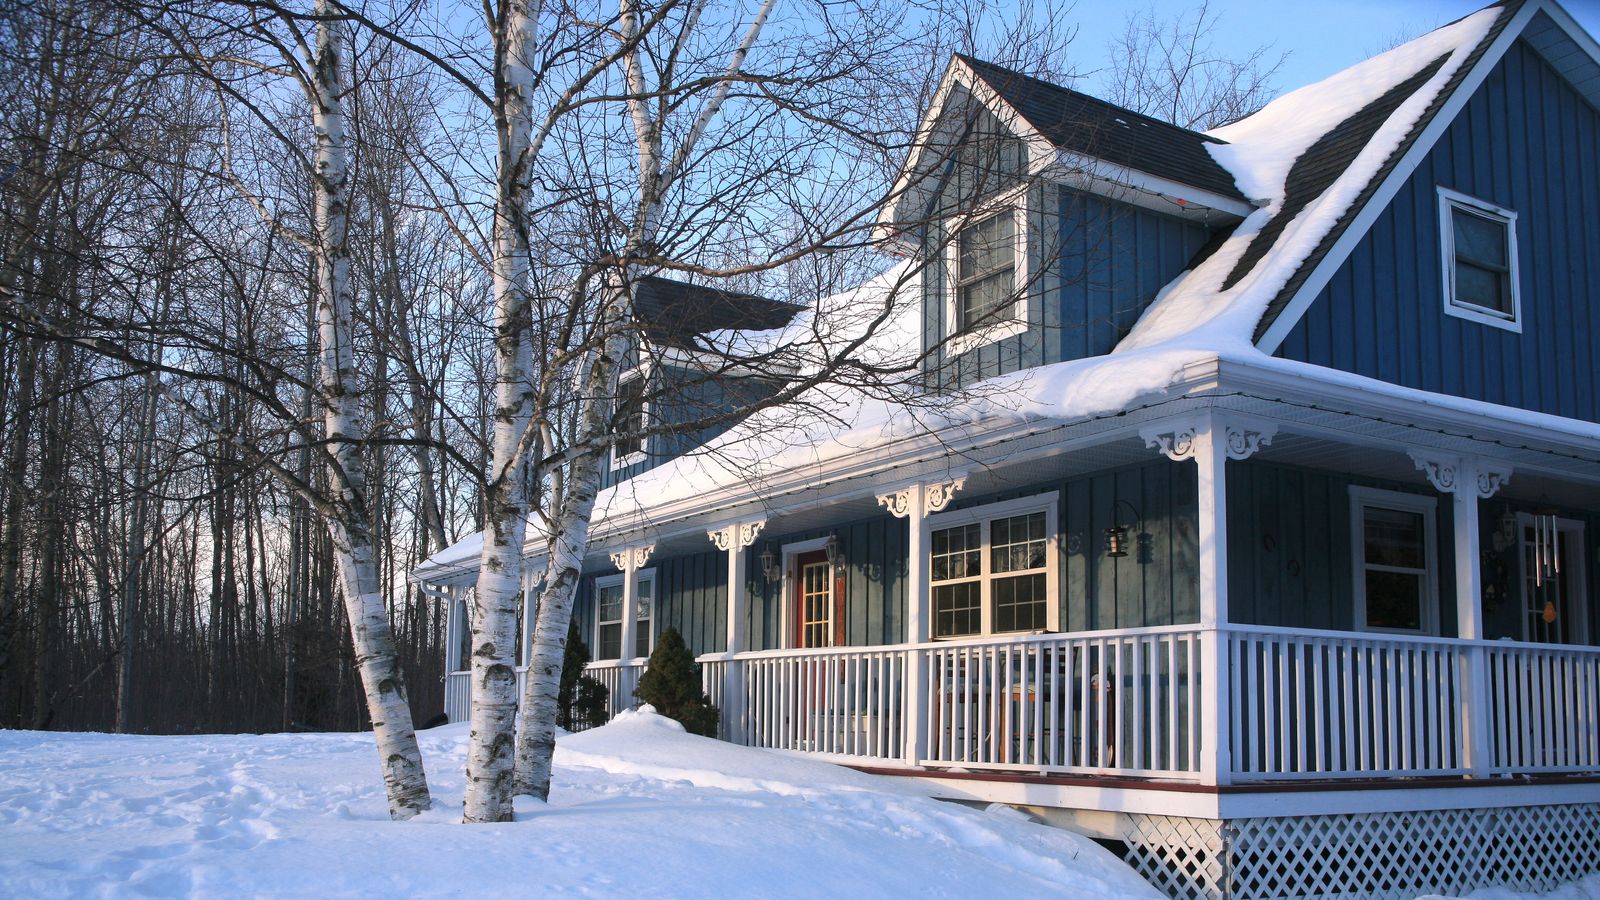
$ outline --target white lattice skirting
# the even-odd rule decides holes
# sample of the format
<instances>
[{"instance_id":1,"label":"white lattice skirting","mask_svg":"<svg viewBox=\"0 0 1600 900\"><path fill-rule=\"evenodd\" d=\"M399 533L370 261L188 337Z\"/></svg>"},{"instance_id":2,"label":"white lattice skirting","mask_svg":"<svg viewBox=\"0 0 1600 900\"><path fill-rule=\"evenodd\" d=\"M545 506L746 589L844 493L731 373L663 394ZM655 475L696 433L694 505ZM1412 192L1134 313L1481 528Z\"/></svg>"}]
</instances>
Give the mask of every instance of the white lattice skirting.
<instances>
[{"instance_id":1,"label":"white lattice skirting","mask_svg":"<svg viewBox=\"0 0 1600 900\"><path fill-rule=\"evenodd\" d=\"M1314 897L1363 898L1411 898L1430 893L1459 895L1477 888L1497 885L1523 891L1542 891L1600 869L1600 803L1506 808L1239 819L1222 821L1160 816L1131 816L1125 835L1125 860L1156 886L1175 898L1235 898L1241 900Z\"/></svg>"}]
</instances>

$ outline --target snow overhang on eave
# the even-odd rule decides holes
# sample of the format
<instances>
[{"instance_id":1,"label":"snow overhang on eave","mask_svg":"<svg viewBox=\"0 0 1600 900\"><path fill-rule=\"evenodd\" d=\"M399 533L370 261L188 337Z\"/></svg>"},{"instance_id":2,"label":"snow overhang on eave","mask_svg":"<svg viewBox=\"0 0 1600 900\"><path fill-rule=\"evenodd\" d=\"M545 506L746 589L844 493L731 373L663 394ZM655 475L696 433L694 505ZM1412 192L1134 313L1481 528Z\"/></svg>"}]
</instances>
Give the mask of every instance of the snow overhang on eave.
<instances>
[{"instance_id":1,"label":"snow overhang on eave","mask_svg":"<svg viewBox=\"0 0 1600 900\"><path fill-rule=\"evenodd\" d=\"M1258 209L1258 205L1178 182L1170 179L1074 152L1062 150L1058 152L1052 166L1042 174L1049 180L1073 189L1211 226L1233 226Z\"/></svg>"}]
</instances>

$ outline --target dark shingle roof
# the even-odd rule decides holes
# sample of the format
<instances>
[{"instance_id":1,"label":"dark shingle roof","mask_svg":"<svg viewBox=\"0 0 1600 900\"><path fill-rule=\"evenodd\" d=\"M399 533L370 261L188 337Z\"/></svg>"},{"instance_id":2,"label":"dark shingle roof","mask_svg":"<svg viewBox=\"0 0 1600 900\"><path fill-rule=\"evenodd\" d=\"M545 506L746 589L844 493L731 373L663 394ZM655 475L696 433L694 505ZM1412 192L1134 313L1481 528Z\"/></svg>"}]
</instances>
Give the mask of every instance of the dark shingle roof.
<instances>
[{"instance_id":1,"label":"dark shingle roof","mask_svg":"<svg viewBox=\"0 0 1600 900\"><path fill-rule=\"evenodd\" d=\"M693 349L695 336L717 330L769 330L787 325L800 310L799 306L750 294L723 290L715 287L691 284L650 274L635 282L633 305L635 318L644 325L645 332L653 342Z\"/></svg>"},{"instance_id":2,"label":"dark shingle roof","mask_svg":"<svg viewBox=\"0 0 1600 900\"><path fill-rule=\"evenodd\" d=\"M1207 144L1223 144L1221 140L1134 112L1093 97L965 55L957 56L1048 140L1058 147L1235 199L1246 200L1231 176L1205 149Z\"/></svg>"},{"instance_id":3,"label":"dark shingle roof","mask_svg":"<svg viewBox=\"0 0 1600 900\"><path fill-rule=\"evenodd\" d=\"M1286 226L1296 218L1310 202L1321 196L1346 170L1399 105L1436 74L1451 54L1445 53L1418 72L1344 120L1317 140L1295 160L1285 181L1283 205L1255 236L1223 283L1222 290L1229 289L1252 270L1278 240Z\"/></svg>"},{"instance_id":4,"label":"dark shingle roof","mask_svg":"<svg viewBox=\"0 0 1600 900\"><path fill-rule=\"evenodd\" d=\"M1340 176L1397 107L1439 69L1446 57L1440 58L1325 134L1295 162L1286 181L1285 208L1274 217L1252 243L1223 286L1232 285L1267 254L1289 220ZM1523 5L1525 0L1508 0L1487 33L1442 87L1404 138L1337 221L1269 303L1252 337L1258 343L1398 164L1449 101Z\"/></svg>"}]
</instances>

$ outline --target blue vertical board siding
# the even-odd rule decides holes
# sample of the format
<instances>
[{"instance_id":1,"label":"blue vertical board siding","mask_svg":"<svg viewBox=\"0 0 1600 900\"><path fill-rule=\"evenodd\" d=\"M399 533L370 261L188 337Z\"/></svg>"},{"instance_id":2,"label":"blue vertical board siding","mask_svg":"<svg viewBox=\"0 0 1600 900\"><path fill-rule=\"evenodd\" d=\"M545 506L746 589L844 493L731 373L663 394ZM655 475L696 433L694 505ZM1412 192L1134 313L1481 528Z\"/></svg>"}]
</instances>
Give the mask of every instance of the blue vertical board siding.
<instances>
[{"instance_id":1,"label":"blue vertical board siding","mask_svg":"<svg viewBox=\"0 0 1600 900\"><path fill-rule=\"evenodd\" d=\"M1519 41L1511 47L1277 349L1278 356L1349 371L1397 384L1590 421L1600 421L1600 225L1600 114L1531 48ZM1446 314L1437 189L1440 185L1517 212L1521 334Z\"/></svg>"},{"instance_id":2,"label":"blue vertical board siding","mask_svg":"<svg viewBox=\"0 0 1600 900\"><path fill-rule=\"evenodd\" d=\"M1443 636L1456 634L1454 594L1454 545L1449 497L1418 486L1352 478L1343 474L1251 461L1227 463L1229 617L1231 622L1269 626L1348 630L1354 627L1352 532L1349 488L1358 485L1436 497L1437 610Z\"/></svg>"},{"instance_id":3,"label":"blue vertical board siding","mask_svg":"<svg viewBox=\"0 0 1600 900\"><path fill-rule=\"evenodd\" d=\"M1061 629L1067 631L1198 623L1198 516L1197 483L1194 465L1162 461L1071 479L1061 485ZM1107 557L1106 530L1115 523L1128 528L1128 555L1120 558Z\"/></svg>"},{"instance_id":4,"label":"blue vertical board siding","mask_svg":"<svg viewBox=\"0 0 1600 900\"><path fill-rule=\"evenodd\" d=\"M1161 289L1186 268L1211 235L1205 226L1138 207L1052 185L1030 186L1030 269L1035 274L1028 285L1028 330L955 356L935 354L929 358L929 382L941 386L965 386L979 379L1040 365L1106 354L1125 336ZM931 225L924 242L924 348L935 347L950 331L948 254L950 234Z\"/></svg>"},{"instance_id":5,"label":"blue vertical board siding","mask_svg":"<svg viewBox=\"0 0 1600 900\"><path fill-rule=\"evenodd\" d=\"M695 655L726 650L727 555L710 547L706 552L654 561L658 610L655 625L657 635L668 626L677 629Z\"/></svg>"}]
</instances>

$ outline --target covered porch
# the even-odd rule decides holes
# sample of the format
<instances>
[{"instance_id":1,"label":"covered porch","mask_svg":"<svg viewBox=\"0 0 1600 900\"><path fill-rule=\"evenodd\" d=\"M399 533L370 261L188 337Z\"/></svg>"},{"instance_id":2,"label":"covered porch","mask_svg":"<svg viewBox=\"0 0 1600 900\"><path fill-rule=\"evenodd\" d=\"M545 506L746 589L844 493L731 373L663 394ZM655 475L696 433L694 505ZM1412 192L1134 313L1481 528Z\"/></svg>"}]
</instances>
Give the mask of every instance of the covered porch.
<instances>
[{"instance_id":1,"label":"covered porch","mask_svg":"<svg viewBox=\"0 0 1600 900\"><path fill-rule=\"evenodd\" d=\"M850 468L754 499L654 511L648 526L619 520L602 527L579 615L592 648L643 653L664 623L687 623L726 740L919 777L983 781L990 799L1046 795L997 785L1103 784L1116 790L1465 785L1556 778L1588 784L1600 770L1600 647L1595 646L1596 531L1600 529L1600 445L1516 415L1493 421L1476 412L1215 360L1194 368L1172 398L1112 417L992 429L958 453L853 458ZM1050 589L1033 615L1013 592L1004 610L994 566L1033 537L997 537L1037 508L1044 524L1043 555L1009 558L1007 572L1034 572ZM645 659L631 655L591 663L589 671L610 689L611 714L629 705ZM469 673L448 675L450 718L465 719ZM983 538L968 551L951 543L961 527ZM961 552L974 552L977 575L950 567ZM957 587L982 583L969 611Z\"/></svg>"}]
</instances>

